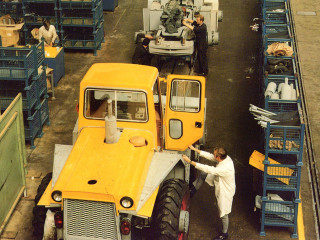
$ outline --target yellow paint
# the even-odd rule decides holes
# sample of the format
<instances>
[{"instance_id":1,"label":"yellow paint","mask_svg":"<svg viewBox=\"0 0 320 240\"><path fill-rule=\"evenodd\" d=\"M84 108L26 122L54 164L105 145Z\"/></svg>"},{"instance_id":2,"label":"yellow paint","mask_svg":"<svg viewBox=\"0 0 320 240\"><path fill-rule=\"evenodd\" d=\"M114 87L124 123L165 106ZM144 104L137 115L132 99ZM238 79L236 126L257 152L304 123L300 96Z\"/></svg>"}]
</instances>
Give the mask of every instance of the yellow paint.
<instances>
[{"instance_id":1,"label":"yellow paint","mask_svg":"<svg viewBox=\"0 0 320 240\"><path fill-rule=\"evenodd\" d=\"M59 53L62 49L60 46L58 50L57 47L52 47L46 46L45 49L45 58L55 58Z\"/></svg>"},{"instance_id":2,"label":"yellow paint","mask_svg":"<svg viewBox=\"0 0 320 240\"><path fill-rule=\"evenodd\" d=\"M194 143L202 137L203 133L204 122L205 100L205 78L200 76L171 75L167 76L167 88L165 116L164 122L165 132L165 149L184 151L190 145ZM185 80L194 80L199 82L201 86L201 97L200 112L190 112L174 111L170 109L170 106L171 86L172 81L176 79ZM177 139L171 138L169 134L169 123L171 119L178 119L182 121L183 129L181 138ZM195 127L195 122L200 122L203 126L200 128Z\"/></svg>"},{"instance_id":3,"label":"yellow paint","mask_svg":"<svg viewBox=\"0 0 320 240\"><path fill-rule=\"evenodd\" d=\"M301 202L298 207L298 221L297 219L298 223L297 222L298 226L298 239L301 240L305 240L305 234L304 227L305 229L304 225L303 216L302 206L302 202ZM301 200L301 193L299 196Z\"/></svg>"},{"instance_id":4,"label":"yellow paint","mask_svg":"<svg viewBox=\"0 0 320 240\"><path fill-rule=\"evenodd\" d=\"M255 150L254 151L250 157L249 162L250 165L262 171L264 171L264 166L263 162L265 159L265 155ZM270 173L268 170L268 175L277 175L290 176L292 175L294 171L292 169L284 167L282 167L280 168L284 170L280 174L274 173L270 168ZM289 183L289 178L276 178L280 181L288 185ZM280 163L270 158L268 158L270 164L280 164ZM273 166L272 168L274 168Z\"/></svg>"},{"instance_id":5,"label":"yellow paint","mask_svg":"<svg viewBox=\"0 0 320 240\"><path fill-rule=\"evenodd\" d=\"M45 197L48 193L51 197L51 192L57 190L62 191L62 198L68 198L97 201L115 202L117 211L123 209L119 203L122 197L127 196L133 199L134 203L133 207L125 210L135 210L137 206L146 178L154 152L153 134L147 131L128 129L124 129L118 142L114 144L104 144L105 132L103 128L84 128L81 132L75 145L72 150L58 179L53 189L47 189ZM149 145L142 147L134 147L128 140L134 136L139 136L144 137L147 141ZM91 185L87 182L95 179L98 183ZM46 200L45 204L49 203Z\"/></svg>"},{"instance_id":6,"label":"yellow paint","mask_svg":"<svg viewBox=\"0 0 320 240\"><path fill-rule=\"evenodd\" d=\"M151 196L144 205L138 212L137 214L140 216L147 217L151 217L154 206L155 201L158 193L159 187L153 192L153 194Z\"/></svg>"}]
</instances>

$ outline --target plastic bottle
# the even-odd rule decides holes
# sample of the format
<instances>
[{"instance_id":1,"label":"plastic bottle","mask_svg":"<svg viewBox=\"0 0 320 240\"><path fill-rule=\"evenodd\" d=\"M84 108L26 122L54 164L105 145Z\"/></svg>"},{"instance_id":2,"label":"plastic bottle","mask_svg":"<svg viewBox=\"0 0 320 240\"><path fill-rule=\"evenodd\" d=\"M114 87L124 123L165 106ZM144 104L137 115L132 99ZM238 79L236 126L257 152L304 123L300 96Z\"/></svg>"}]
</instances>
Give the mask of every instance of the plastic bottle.
<instances>
[{"instance_id":1,"label":"plastic bottle","mask_svg":"<svg viewBox=\"0 0 320 240\"><path fill-rule=\"evenodd\" d=\"M283 86L282 87L281 92L281 96L280 96L282 100L291 100L291 88L288 83L288 78L285 78L285 82Z\"/></svg>"},{"instance_id":2,"label":"plastic bottle","mask_svg":"<svg viewBox=\"0 0 320 240\"><path fill-rule=\"evenodd\" d=\"M291 100L297 100L297 94L295 88L294 90L294 85L292 84L290 84L291 90Z\"/></svg>"}]
</instances>

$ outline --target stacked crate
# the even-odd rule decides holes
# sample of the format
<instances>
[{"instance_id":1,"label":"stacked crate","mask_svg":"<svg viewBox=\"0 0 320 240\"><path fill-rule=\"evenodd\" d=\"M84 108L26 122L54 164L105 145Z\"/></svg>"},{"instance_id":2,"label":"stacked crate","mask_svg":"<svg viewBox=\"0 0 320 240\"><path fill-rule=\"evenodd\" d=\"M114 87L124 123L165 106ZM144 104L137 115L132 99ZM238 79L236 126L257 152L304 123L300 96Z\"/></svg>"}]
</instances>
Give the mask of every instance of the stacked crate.
<instances>
[{"instance_id":1,"label":"stacked crate","mask_svg":"<svg viewBox=\"0 0 320 240\"><path fill-rule=\"evenodd\" d=\"M265 142L264 146L265 154L263 180L263 187L261 211L261 230L260 235L265 237L265 226L284 227L293 227L293 232L291 237L297 238L297 228L298 206L301 201L299 196L300 192L300 184L305 126L302 115L301 106L301 102L296 67L296 52L294 48L294 37L291 30L290 11L287 0L263 0L262 7L262 16L263 20L262 29L262 48L264 49L263 60L263 79L264 91L266 91L268 84L272 82L276 84L277 87L287 79L289 84L296 90L296 97L291 100L273 99L266 95L264 103L264 108L269 111L278 114L284 113L291 114L291 118L279 125L273 125L268 123L264 132L264 136ZM285 43L292 48L293 52L292 56L272 56L267 53L267 48L273 43Z\"/></svg>"},{"instance_id":2,"label":"stacked crate","mask_svg":"<svg viewBox=\"0 0 320 240\"><path fill-rule=\"evenodd\" d=\"M101 45L104 39L103 18L103 13L102 0L60 0L60 16L61 38L62 46L67 49L86 49L93 50L95 56L97 50L101 48Z\"/></svg>"},{"instance_id":3,"label":"stacked crate","mask_svg":"<svg viewBox=\"0 0 320 240\"><path fill-rule=\"evenodd\" d=\"M23 97L23 113L25 129L25 139L31 143L31 148L34 148L34 138L42 136L42 128L45 123L49 124L49 116L48 99L46 81L46 73L43 65L44 57L44 42L29 47L0 47L0 105L1 111L4 111L9 105L19 92L21 92Z\"/></svg>"},{"instance_id":4,"label":"stacked crate","mask_svg":"<svg viewBox=\"0 0 320 240\"><path fill-rule=\"evenodd\" d=\"M59 25L58 0L22 0L22 4L23 16L25 23L24 28L25 44L33 44L34 39L31 34L32 29L36 28L40 28L43 24L43 19L49 19L51 25L55 26L58 36L59 34Z\"/></svg>"},{"instance_id":5,"label":"stacked crate","mask_svg":"<svg viewBox=\"0 0 320 240\"><path fill-rule=\"evenodd\" d=\"M22 2L16 1L3 1L1 0L0 3L0 17L5 15L9 15L14 19L21 18L22 16Z\"/></svg>"}]
</instances>

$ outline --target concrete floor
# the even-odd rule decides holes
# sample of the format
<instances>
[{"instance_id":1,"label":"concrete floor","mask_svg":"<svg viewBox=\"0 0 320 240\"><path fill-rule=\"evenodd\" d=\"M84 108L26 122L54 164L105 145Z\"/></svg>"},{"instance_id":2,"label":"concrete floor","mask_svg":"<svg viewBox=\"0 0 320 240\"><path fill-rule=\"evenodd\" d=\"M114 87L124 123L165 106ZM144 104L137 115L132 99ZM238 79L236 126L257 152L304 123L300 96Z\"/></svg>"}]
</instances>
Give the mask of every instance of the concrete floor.
<instances>
[{"instance_id":1,"label":"concrete floor","mask_svg":"<svg viewBox=\"0 0 320 240\"><path fill-rule=\"evenodd\" d=\"M252 32L249 27L252 23L253 18L259 16L259 5L257 0L241 0L237 1L225 0L220 2L220 7L224 15L223 22L219 24L220 42L218 46L210 47L208 51L209 67L206 89L207 103L207 114L208 140L205 149L211 151L214 146L221 145L226 147L235 164L237 189L233 206L233 210L230 216L229 239L265 239L269 240L290 239L291 229L287 228L266 228L266 237L259 237L260 228L259 217L253 210L254 197L252 177L253 169L248 163L252 150L260 148L260 136L261 130L253 119L248 110L250 103L258 105L261 99L260 84L257 77L259 44L259 33ZM119 5L114 12L105 12L105 42L95 58L92 53L69 52L65 53L66 74L55 89L56 99L49 102L51 125L44 128L44 136L36 141L36 149L32 150L28 149L28 176L27 181L28 197L21 199L1 239L17 239L32 240L32 209L34 205L33 200L38 186L42 177L52 170L54 144L72 144L72 131L77 117L76 108L79 92L79 83L88 69L93 63L102 62L122 62L129 63L135 47L133 40L134 32L142 29L142 8L147 6L147 0L119 0ZM192 199L191 217L189 239L194 240L211 240L221 230L217 212L213 189L206 185ZM306 239L310 240L317 239L314 225L312 203L306 167L304 167L302 181L302 197L306 235Z\"/></svg>"}]
</instances>

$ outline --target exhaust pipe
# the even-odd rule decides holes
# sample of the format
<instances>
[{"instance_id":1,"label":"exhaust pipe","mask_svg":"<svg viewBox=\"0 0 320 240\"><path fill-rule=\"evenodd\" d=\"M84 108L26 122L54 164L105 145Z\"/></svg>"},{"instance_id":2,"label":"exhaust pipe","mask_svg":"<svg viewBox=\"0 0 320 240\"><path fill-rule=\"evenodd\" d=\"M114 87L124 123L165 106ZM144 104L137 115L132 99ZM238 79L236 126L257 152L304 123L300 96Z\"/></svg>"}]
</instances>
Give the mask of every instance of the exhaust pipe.
<instances>
[{"instance_id":1,"label":"exhaust pipe","mask_svg":"<svg viewBox=\"0 0 320 240\"><path fill-rule=\"evenodd\" d=\"M112 113L112 101L110 98L107 103L108 113L106 117L105 118L105 130L106 138L105 142L108 144L113 144L118 142L120 135L120 131L117 129L116 118Z\"/></svg>"}]
</instances>

